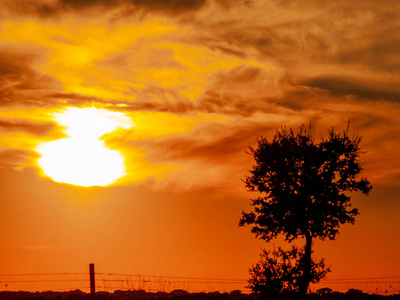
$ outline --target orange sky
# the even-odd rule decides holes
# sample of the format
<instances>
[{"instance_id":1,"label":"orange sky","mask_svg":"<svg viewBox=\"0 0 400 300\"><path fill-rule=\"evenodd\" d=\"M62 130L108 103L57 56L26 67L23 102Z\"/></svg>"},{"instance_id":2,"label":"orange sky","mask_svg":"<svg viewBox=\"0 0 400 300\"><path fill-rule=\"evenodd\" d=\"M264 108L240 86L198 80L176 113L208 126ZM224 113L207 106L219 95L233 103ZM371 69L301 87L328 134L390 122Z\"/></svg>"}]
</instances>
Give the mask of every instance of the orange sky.
<instances>
[{"instance_id":1,"label":"orange sky","mask_svg":"<svg viewBox=\"0 0 400 300\"><path fill-rule=\"evenodd\" d=\"M315 257L324 257L332 269L329 278L345 278L399 276L400 262L396 251L400 246L400 229L398 222L400 203L400 59L400 4L393 0L371 1L301 1L149 0L0 0L0 274L31 273L86 272L89 262L96 262L96 271L137 274L246 279L250 265L257 261L260 247L273 247L256 240L248 228L238 228L241 211L249 210L251 193L246 192L242 179L251 166L252 158L244 152L261 135L269 137L282 125L297 127L311 121L318 137L326 135L328 127L344 128L351 118L351 131L361 135L365 175L374 186L369 196L354 195L352 200L361 213L354 226L344 225L335 241L315 242ZM122 176L113 184L102 187L84 187L56 182L40 167L41 145L58 140L71 141L73 129L91 142L92 135L110 156L123 157ZM99 174L107 173L107 161L90 155L91 146L66 148L58 142L64 150L52 162L71 164L68 157L82 155L76 165L84 164L92 157ZM97 134L88 131L104 121L70 122L59 117L69 111L94 111L115 122ZM10 283L7 288L0 278L0 290L32 288ZM330 285L335 289L346 289L339 285ZM400 283L392 289L400 291ZM71 175L75 179L81 171Z\"/></svg>"}]
</instances>

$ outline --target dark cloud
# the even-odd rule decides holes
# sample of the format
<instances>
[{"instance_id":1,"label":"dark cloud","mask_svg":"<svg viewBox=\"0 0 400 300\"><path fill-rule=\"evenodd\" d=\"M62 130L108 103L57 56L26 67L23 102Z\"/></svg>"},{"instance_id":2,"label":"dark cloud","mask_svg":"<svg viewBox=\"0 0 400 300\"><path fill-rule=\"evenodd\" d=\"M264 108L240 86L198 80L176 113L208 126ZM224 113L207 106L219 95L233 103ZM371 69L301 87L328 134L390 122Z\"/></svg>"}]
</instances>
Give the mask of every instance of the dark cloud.
<instances>
[{"instance_id":1,"label":"dark cloud","mask_svg":"<svg viewBox=\"0 0 400 300\"><path fill-rule=\"evenodd\" d=\"M206 0L125 0L124 2L132 5L136 8L143 9L147 11L157 11L171 13L181 13L190 11L194 11L202 7L206 2Z\"/></svg>"},{"instance_id":2,"label":"dark cloud","mask_svg":"<svg viewBox=\"0 0 400 300\"><path fill-rule=\"evenodd\" d=\"M36 123L23 120L15 120L0 119L0 131L3 132L26 132L30 134L41 136L48 134L52 129L54 126L53 124L43 123Z\"/></svg>"},{"instance_id":3,"label":"dark cloud","mask_svg":"<svg viewBox=\"0 0 400 300\"><path fill-rule=\"evenodd\" d=\"M61 86L57 80L51 76L42 74L32 66L41 58L36 55L31 53L15 50L13 51L12 50L0 50L0 106L27 105L41 106L48 105L47 95L53 90L61 88Z\"/></svg>"},{"instance_id":4,"label":"dark cloud","mask_svg":"<svg viewBox=\"0 0 400 300\"><path fill-rule=\"evenodd\" d=\"M0 52L1 61L0 62L0 84L4 85L11 81L21 78L27 78L32 76L33 72L28 66L33 62L34 58L32 55L17 55L9 51L4 51L4 50Z\"/></svg>"},{"instance_id":5,"label":"dark cloud","mask_svg":"<svg viewBox=\"0 0 400 300\"><path fill-rule=\"evenodd\" d=\"M38 4L36 9L39 14L43 16L52 15L62 12L69 11L79 11L98 8L103 9L109 9L116 5L117 5L117 1L113 0L60 0L55 4L51 5L42 4L44 5Z\"/></svg>"},{"instance_id":6,"label":"dark cloud","mask_svg":"<svg viewBox=\"0 0 400 300\"><path fill-rule=\"evenodd\" d=\"M370 99L377 100L396 101L400 101L400 91L392 91L381 88L377 85L373 85L365 83L359 83L350 81L352 80L347 80L340 78L319 77L305 81L304 85L328 91L330 96L337 97L351 96L355 96L359 99Z\"/></svg>"},{"instance_id":7,"label":"dark cloud","mask_svg":"<svg viewBox=\"0 0 400 300\"><path fill-rule=\"evenodd\" d=\"M295 86L286 92L284 96L271 100L271 102L274 102L278 105L289 108L293 110L300 111L311 107L319 102L326 96L327 92L323 91L319 91L316 89L311 88L307 86Z\"/></svg>"},{"instance_id":8,"label":"dark cloud","mask_svg":"<svg viewBox=\"0 0 400 300\"><path fill-rule=\"evenodd\" d=\"M75 13L84 12L91 12L96 14L100 12L107 12L116 9L120 9L124 11L124 14L128 14L154 12L169 14L179 14L192 11L196 11L206 4L206 0L61 0L51 3L43 3L40 1L30 0L32 1L17 0L7 4L8 8L15 13L24 14L37 14L40 16L45 17L54 16L69 12Z\"/></svg>"},{"instance_id":9,"label":"dark cloud","mask_svg":"<svg viewBox=\"0 0 400 300\"><path fill-rule=\"evenodd\" d=\"M98 103L109 105L111 105L114 103L113 101L101 99L96 97L92 96L83 95L75 93L55 92L51 93L48 93L46 96L47 102L47 106L59 105L61 101L64 105L66 105L79 106L84 104L87 105ZM124 101L115 101L115 104L122 103L124 103Z\"/></svg>"},{"instance_id":10,"label":"dark cloud","mask_svg":"<svg viewBox=\"0 0 400 300\"><path fill-rule=\"evenodd\" d=\"M103 7L110 7L116 5L118 1L116 0L60 0L58 1L58 5L62 8L70 8L74 10L78 10L85 9L92 7L98 7L96 6Z\"/></svg>"}]
</instances>

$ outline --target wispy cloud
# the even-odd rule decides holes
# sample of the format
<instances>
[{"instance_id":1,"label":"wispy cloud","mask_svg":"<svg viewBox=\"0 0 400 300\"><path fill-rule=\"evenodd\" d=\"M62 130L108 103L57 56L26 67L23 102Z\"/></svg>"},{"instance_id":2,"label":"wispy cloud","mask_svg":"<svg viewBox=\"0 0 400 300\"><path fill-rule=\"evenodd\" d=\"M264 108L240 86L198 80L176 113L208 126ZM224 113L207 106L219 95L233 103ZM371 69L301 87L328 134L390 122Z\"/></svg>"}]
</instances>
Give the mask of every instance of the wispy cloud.
<instances>
[{"instance_id":1,"label":"wispy cloud","mask_svg":"<svg viewBox=\"0 0 400 300\"><path fill-rule=\"evenodd\" d=\"M296 127L311 120L318 134L333 125L341 129L351 118L354 130L364 136L368 162L366 166L372 173L379 169L379 182L397 182L400 171L391 168L400 158L390 147L398 147L400 79L398 54L400 50L399 17L400 5L391 1L325 1L323 5L318 1L205 1L201 0L183 1L96 0L76 1L59 0L33 1L1 3L3 17L0 29L0 93L2 109L28 107L41 109L54 107L95 105L125 112L133 118L154 122L151 131L144 123L125 138L123 148L136 147L132 160L139 155L146 164L177 165L187 172L207 172L214 164L216 177L228 176L243 158L243 164L248 163L243 150L262 134L273 134L274 130L285 124ZM33 120L27 115L16 120L4 118L0 120L2 133L23 132L37 143L37 138L51 131L50 119ZM10 138L3 138L3 149L29 151L22 143L10 146ZM183 128L165 134L162 128L174 122ZM169 168L155 168L141 177L152 176ZM202 119L202 115L215 117ZM152 112L159 119L150 116Z\"/></svg>"}]
</instances>

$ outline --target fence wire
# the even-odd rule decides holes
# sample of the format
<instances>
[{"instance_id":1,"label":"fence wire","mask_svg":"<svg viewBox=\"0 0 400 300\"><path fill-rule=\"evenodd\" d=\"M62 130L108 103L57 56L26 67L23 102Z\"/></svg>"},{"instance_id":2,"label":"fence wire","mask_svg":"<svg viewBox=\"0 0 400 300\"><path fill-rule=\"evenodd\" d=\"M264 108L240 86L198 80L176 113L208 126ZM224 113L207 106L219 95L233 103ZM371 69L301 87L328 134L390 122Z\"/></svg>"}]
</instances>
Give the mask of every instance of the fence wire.
<instances>
[{"instance_id":1,"label":"fence wire","mask_svg":"<svg viewBox=\"0 0 400 300\"><path fill-rule=\"evenodd\" d=\"M168 276L131 274L123 273L100 273L95 273L96 285L96 291L114 292L116 290L143 290L149 292L170 292L174 290L184 290L188 292L230 292L233 290L240 290L245 293L251 292L247 285L248 279L226 278L202 277ZM90 292L90 284L89 273L32 273L0 274L0 291L14 291L18 290L35 291L63 291L80 290L86 292ZM380 277L368 277L338 278L326 279L318 283L310 285L310 289L315 292L319 289L328 287L334 290L346 291L348 289L359 289L366 293L385 294L396 294L400 293L400 276L382 276Z\"/></svg>"}]
</instances>

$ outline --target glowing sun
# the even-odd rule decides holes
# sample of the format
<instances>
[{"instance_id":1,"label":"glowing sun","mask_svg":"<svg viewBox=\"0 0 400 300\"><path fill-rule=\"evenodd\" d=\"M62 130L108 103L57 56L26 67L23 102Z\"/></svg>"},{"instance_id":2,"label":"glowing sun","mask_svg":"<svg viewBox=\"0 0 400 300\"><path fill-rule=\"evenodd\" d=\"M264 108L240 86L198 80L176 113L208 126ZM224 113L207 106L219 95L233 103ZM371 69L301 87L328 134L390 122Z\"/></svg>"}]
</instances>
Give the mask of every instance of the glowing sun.
<instances>
[{"instance_id":1,"label":"glowing sun","mask_svg":"<svg viewBox=\"0 0 400 300\"><path fill-rule=\"evenodd\" d=\"M105 186L113 183L126 174L125 160L120 151L109 149L101 138L104 134L109 133L119 128L129 129L133 124L131 119L122 113L109 111L104 109L88 108L73 108L69 107L65 111L53 114L54 119L62 126L67 128L63 131L69 136L62 139L52 141L39 145L36 151L42 156L38 160L38 164L42 169L44 174L56 181L81 186Z\"/></svg>"}]
</instances>

